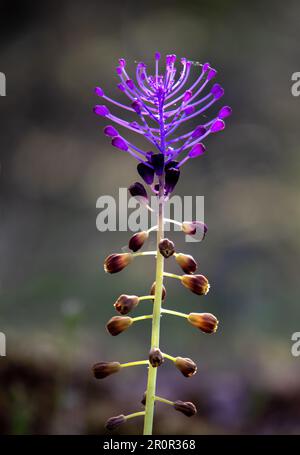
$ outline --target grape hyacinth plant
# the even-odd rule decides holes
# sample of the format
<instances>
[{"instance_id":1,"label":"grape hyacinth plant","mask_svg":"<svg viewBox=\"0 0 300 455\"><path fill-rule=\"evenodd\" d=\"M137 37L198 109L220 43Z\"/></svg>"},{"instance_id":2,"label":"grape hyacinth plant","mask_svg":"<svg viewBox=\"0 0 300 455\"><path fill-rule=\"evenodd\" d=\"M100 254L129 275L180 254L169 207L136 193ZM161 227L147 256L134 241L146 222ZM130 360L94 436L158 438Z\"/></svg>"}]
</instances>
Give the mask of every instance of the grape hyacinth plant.
<instances>
[{"instance_id":1,"label":"grape hyacinth plant","mask_svg":"<svg viewBox=\"0 0 300 455\"><path fill-rule=\"evenodd\" d=\"M146 231L135 233L129 241L129 252L108 255L104 263L104 270L108 273L115 273L119 272L140 256L153 255L156 259L156 270L155 279L148 295L120 295L113 306L119 314L108 321L106 328L112 336L118 335L137 322L148 319L152 320L151 344L148 359L120 363L115 361L96 363L93 368L94 375L98 380L132 366L145 365L148 369L148 377L146 391L142 400L145 410L109 418L106 424L107 430L113 430L128 420L140 416L144 416L144 435L152 435L155 402L162 402L187 416L193 416L197 411L193 402L173 401L156 395L157 370L166 360L171 361L185 377L192 377L198 369L193 360L179 356L175 357L160 350L160 323L162 315L168 314L184 318L192 325L206 333L214 333L218 326L218 319L210 313L184 313L168 309L162 306L166 298L165 278L173 278L180 281L183 286L199 296L207 294L210 286L208 280L204 275L196 273L197 263L192 256L176 251L174 243L164 236L164 226L166 222L179 225L184 234L199 235L204 238L207 231L206 225L200 221L187 221L181 222L164 218L164 206L178 182L183 165L189 160L200 156L205 153L206 148L203 141L209 136L225 129L225 119L231 115L231 107L222 106L214 117L208 120L207 110L222 98L225 90L217 83L211 83L218 73L209 63L201 64L182 58L179 76L175 55L167 55L164 71L160 71L161 57L158 51L155 55L155 70L153 75L148 74L146 65L141 62L136 65L136 80L131 79L127 72L125 59L120 59L116 70L120 80L117 87L129 100L129 104L123 104L108 97L100 87L96 87L95 92L102 100L137 115L137 120L131 121L113 115L105 103L94 106L94 113L121 127L137 133L150 143L150 151L144 151L125 138L112 124L104 127L104 134L111 139L112 146L129 154L138 161L137 172L157 198L158 203L157 224ZM141 182L136 182L129 187L129 193L148 208L149 198L145 187ZM153 303L151 314L135 317L127 316L146 299ZM165 260L173 256L183 272L182 276L165 272ZM156 231L156 251L140 251L152 231ZM203 121L192 128L188 123L193 119L199 119ZM193 67L199 73L188 86Z\"/></svg>"}]
</instances>

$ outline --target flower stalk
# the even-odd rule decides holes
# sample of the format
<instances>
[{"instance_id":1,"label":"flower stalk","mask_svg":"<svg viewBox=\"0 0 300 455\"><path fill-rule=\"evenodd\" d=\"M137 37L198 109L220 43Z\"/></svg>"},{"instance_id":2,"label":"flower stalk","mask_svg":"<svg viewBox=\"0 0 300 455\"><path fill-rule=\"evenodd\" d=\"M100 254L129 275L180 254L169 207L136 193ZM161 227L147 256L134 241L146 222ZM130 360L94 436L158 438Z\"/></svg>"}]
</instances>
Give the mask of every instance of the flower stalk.
<instances>
[{"instance_id":1,"label":"flower stalk","mask_svg":"<svg viewBox=\"0 0 300 455\"><path fill-rule=\"evenodd\" d=\"M231 115L231 107L223 106L210 120L204 112L224 95L224 89L216 83L209 89L210 82L218 72L207 63L196 67L197 74L192 83L188 82L193 65L192 61L182 58L180 62L182 66L179 73L176 62L177 58L175 54L167 55L162 73L160 52L155 52L155 74L149 75L144 62L137 63L135 80L131 79L127 72L125 59L120 59L116 71L120 80L117 87L129 100L129 105L114 100L105 94L101 87L96 87L95 91L96 95L111 104L137 115L137 121L128 121L113 114L106 105L99 104L94 107L95 114L144 137L151 147L150 151L143 150L130 141L112 125L105 125L104 133L111 141L113 147L129 154L138 161L137 172L149 189L157 197L158 209L155 225L132 235L128 243L129 252L109 254L104 261L104 272L111 274L122 272L127 266L134 267L135 259L144 256L152 256L155 261L155 279L149 291L142 296L121 294L113 304L118 316L112 316L105 327L111 336L118 336L138 321L151 320L151 342L147 360L129 361L125 363L114 361L102 361L95 364L92 369L95 379L102 379L110 376L125 368L146 365L148 370L147 385L142 402L146 410L126 415L121 414L107 419L106 428L111 432L128 420L140 416L144 417L143 435L152 435L155 402L163 402L188 417L195 415L197 410L193 403L179 400L171 401L156 395L157 372L168 358L186 379L192 377L197 373L197 364L188 357L172 356L163 352L160 348L160 324L162 314L168 314L186 319L190 324L205 333L214 333L218 327L218 319L210 313L188 313L162 308L162 302L166 302L167 292L163 282L165 277L181 281L182 286L198 296L205 296L211 287L208 279L203 274L195 274L198 264L192 256L176 250L174 242L164 236L165 223L172 223L186 235L193 235L201 242L206 235L207 227L203 221L180 221L164 218L165 205L178 182L184 164L206 153L206 147L201 141L225 128L224 119ZM147 190L141 182L135 182L128 187L129 192L140 204L153 212ZM151 314L133 317L128 316L141 302L147 300L151 302ZM152 251L140 251L149 238L149 233L156 231L156 249ZM184 274L178 275L164 270L165 260L175 261ZM187 122L197 116L204 123L189 127L187 132L180 132Z\"/></svg>"},{"instance_id":2,"label":"flower stalk","mask_svg":"<svg viewBox=\"0 0 300 455\"><path fill-rule=\"evenodd\" d=\"M160 254L159 245L164 236L164 199L163 195L164 187L164 183L163 178L160 178L159 187L159 197L158 220L158 225L156 242L157 244L156 267L156 276L155 297L153 307L152 327L151 344L151 348L159 348L160 330L161 309L164 269L164 257ZM152 435L154 407L156 388L157 369L149 365L147 387L147 398L145 412L143 435Z\"/></svg>"}]
</instances>

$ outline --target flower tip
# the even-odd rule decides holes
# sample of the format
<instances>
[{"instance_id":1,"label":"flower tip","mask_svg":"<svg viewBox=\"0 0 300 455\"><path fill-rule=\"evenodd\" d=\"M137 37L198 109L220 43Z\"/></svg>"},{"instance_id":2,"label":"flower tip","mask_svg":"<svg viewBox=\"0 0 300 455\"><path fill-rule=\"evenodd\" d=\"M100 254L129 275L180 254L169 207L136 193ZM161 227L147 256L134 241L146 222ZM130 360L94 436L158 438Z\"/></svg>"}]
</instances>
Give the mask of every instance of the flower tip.
<instances>
[{"instance_id":1,"label":"flower tip","mask_svg":"<svg viewBox=\"0 0 300 455\"><path fill-rule=\"evenodd\" d=\"M206 62L207 63L204 63L202 67L202 71L205 72L209 70L210 68L210 63Z\"/></svg>"},{"instance_id":2,"label":"flower tip","mask_svg":"<svg viewBox=\"0 0 300 455\"><path fill-rule=\"evenodd\" d=\"M194 145L188 154L189 157L192 158L199 157L197 156L203 155L206 150L206 149L204 145L205 144L199 143L195 145Z\"/></svg>"},{"instance_id":3,"label":"flower tip","mask_svg":"<svg viewBox=\"0 0 300 455\"><path fill-rule=\"evenodd\" d=\"M129 249L130 249L134 252L135 252L141 249L141 248L144 244L144 242L148 239L149 235L147 231L142 231L137 233L136 233L130 238L129 243Z\"/></svg>"},{"instance_id":4,"label":"flower tip","mask_svg":"<svg viewBox=\"0 0 300 455\"><path fill-rule=\"evenodd\" d=\"M183 100L184 104L185 103L190 100L192 96L192 92L191 90L187 90L184 95Z\"/></svg>"},{"instance_id":5,"label":"flower tip","mask_svg":"<svg viewBox=\"0 0 300 455\"><path fill-rule=\"evenodd\" d=\"M155 52L155 60L158 61L160 60L161 56L160 52Z\"/></svg>"},{"instance_id":6,"label":"flower tip","mask_svg":"<svg viewBox=\"0 0 300 455\"><path fill-rule=\"evenodd\" d=\"M224 89L218 84L214 84L212 88L211 89L211 93L214 97L217 100L221 98L224 94Z\"/></svg>"},{"instance_id":7,"label":"flower tip","mask_svg":"<svg viewBox=\"0 0 300 455\"><path fill-rule=\"evenodd\" d=\"M103 97L104 93L104 91L99 87L95 87L94 91L96 95L100 96L98 97Z\"/></svg>"},{"instance_id":8,"label":"flower tip","mask_svg":"<svg viewBox=\"0 0 300 455\"><path fill-rule=\"evenodd\" d=\"M210 334L215 333L218 328L219 321L218 320L213 314L209 313L190 313L188 316L188 320L191 324L199 329L204 332Z\"/></svg>"},{"instance_id":9,"label":"flower tip","mask_svg":"<svg viewBox=\"0 0 300 455\"><path fill-rule=\"evenodd\" d=\"M131 79L127 79L129 80L126 80L126 85L130 88L128 89L134 90L134 84L132 80Z\"/></svg>"},{"instance_id":10,"label":"flower tip","mask_svg":"<svg viewBox=\"0 0 300 455\"><path fill-rule=\"evenodd\" d=\"M218 117L221 119L227 118L227 117L231 116L232 112L232 108L229 106L225 106L221 108L218 114Z\"/></svg>"},{"instance_id":11,"label":"flower tip","mask_svg":"<svg viewBox=\"0 0 300 455\"><path fill-rule=\"evenodd\" d=\"M103 131L105 135L110 137L114 137L118 136L118 132L113 126L109 125L105 127Z\"/></svg>"},{"instance_id":12,"label":"flower tip","mask_svg":"<svg viewBox=\"0 0 300 455\"><path fill-rule=\"evenodd\" d=\"M225 129L225 122L223 120L219 119L217 119L212 125L210 129L210 130L211 133L215 133L221 131Z\"/></svg>"},{"instance_id":13,"label":"flower tip","mask_svg":"<svg viewBox=\"0 0 300 455\"><path fill-rule=\"evenodd\" d=\"M127 314L139 304L139 297L135 295L127 295L123 294L118 297L118 298L114 304L116 311L123 315Z\"/></svg>"},{"instance_id":14,"label":"flower tip","mask_svg":"<svg viewBox=\"0 0 300 455\"><path fill-rule=\"evenodd\" d=\"M193 137L194 139L202 137L206 132L207 131L205 127L201 125L200 125L193 131L192 135L192 139Z\"/></svg>"},{"instance_id":15,"label":"flower tip","mask_svg":"<svg viewBox=\"0 0 300 455\"><path fill-rule=\"evenodd\" d=\"M181 372L185 377L190 377L196 374L197 370L197 366L195 362L192 359L188 358L176 357L175 361L175 365Z\"/></svg>"},{"instance_id":16,"label":"flower tip","mask_svg":"<svg viewBox=\"0 0 300 455\"><path fill-rule=\"evenodd\" d=\"M111 143L112 143L113 146L123 151L127 151L128 150L128 146L124 139L119 136L113 138Z\"/></svg>"},{"instance_id":17,"label":"flower tip","mask_svg":"<svg viewBox=\"0 0 300 455\"><path fill-rule=\"evenodd\" d=\"M180 412L181 412L188 417L192 417L193 416L197 413L197 409L195 405L191 402L185 402L178 400L174 402L174 409Z\"/></svg>"},{"instance_id":18,"label":"flower tip","mask_svg":"<svg viewBox=\"0 0 300 455\"><path fill-rule=\"evenodd\" d=\"M105 117L110 114L110 112L106 105L97 105L95 106L94 106L93 110L95 114L101 116Z\"/></svg>"},{"instance_id":19,"label":"flower tip","mask_svg":"<svg viewBox=\"0 0 300 455\"><path fill-rule=\"evenodd\" d=\"M122 69L123 68L126 66L126 60L124 58L120 58L119 61L119 65Z\"/></svg>"},{"instance_id":20,"label":"flower tip","mask_svg":"<svg viewBox=\"0 0 300 455\"><path fill-rule=\"evenodd\" d=\"M207 77L208 80L210 80L214 78L217 74L217 71L215 69L211 68L208 72Z\"/></svg>"},{"instance_id":21,"label":"flower tip","mask_svg":"<svg viewBox=\"0 0 300 455\"><path fill-rule=\"evenodd\" d=\"M149 353L149 361L153 368L157 368L157 367L161 366L164 361L164 358L162 353L159 348L152 348Z\"/></svg>"},{"instance_id":22,"label":"flower tip","mask_svg":"<svg viewBox=\"0 0 300 455\"><path fill-rule=\"evenodd\" d=\"M159 250L162 255L166 258L168 258L174 254L175 252L175 247L174 242L166 238L163 238L159 243Z\"/></svg>"},{"instance_id":23,"label":"flower tip","mask_svg":"<svg viewBox=\"0 0 300 455\"><path fill-rule=\"evenodd\" d=\"M141 106L140 102L135 100L135 102L134 100L131 104L131 106L138 115L140 115L142 110L141 107Z\"/></svg>"},{"instance_id":24,"label":"flower tip","mask_svg":"<svg viewBox=\"0 0 300 455\"><path fill-rule=\"evenodd\" d=\"M188 274L182 276L181 281L184 286L192 292L198 295L205 295L209 292L210 286L210 285L207 279L204 275L188 275Z\"/></svg>"},{"instance_id":25,"label":"flower tip","mask_svg":"<svg viewBox=\"0 0 300 455\"><path fill-rule=\"evenodd\" d=\"M121 425L126 422L126 419L124 415L120 415L118 416L112 417L106 421L105 428L110 431L112 431L119 427Z\"/></svg>"},{"instance_id":26,"label":"flower tip","mask_svg":"<svg viewBox=\"0 0 300 455\"><path fill-rule=\"evenodd\" d=\"M131 262L133 258L132 253L124 253L122 254L112 254L107 257L104 262L104 271L107 273L112 273L110 274L116 273L122 270Z\"/></svg>"},{"instance_id":27,"label":"flower tip","mask_svg":"<svg viewBox=\"0 0 300 455\"><path fill-rule=\"evenodd\" d=\"M105 378L110 375L118 372L121 368L121 364L118 362L100 362L95 364L92 368L93 374L96 379L101 379Z\"/></svg>"},{"instance_id":28,"label":"flower tip","mask_svg":"<svg viewBox=\"0 0 300 455\"><path fill-rule=\"evenodd\" d=\"M133 324L133 320L131 317L125 316L113 316L108 322L106 326L107 330L112 336L116 336L123 332L124 331Z\"/></svg>"}]
</instances>

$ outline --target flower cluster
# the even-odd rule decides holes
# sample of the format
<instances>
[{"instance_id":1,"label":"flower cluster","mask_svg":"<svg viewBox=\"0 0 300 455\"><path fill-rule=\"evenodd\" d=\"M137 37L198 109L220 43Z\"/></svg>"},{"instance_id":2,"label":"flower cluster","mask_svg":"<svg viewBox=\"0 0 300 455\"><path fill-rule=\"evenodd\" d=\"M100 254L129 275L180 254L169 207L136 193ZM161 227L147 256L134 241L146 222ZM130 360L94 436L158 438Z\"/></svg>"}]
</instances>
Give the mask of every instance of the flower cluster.
<instances>
[{"instance_id":1,"label":"flower cluster","mask_svg":"<svg viewBox=\"0 0 300 455\"><path fill-rule=\"evenodd\" d=\"M207 63L196 66L198 74L187 87L194 66L192 61L182 58L179 72L176 55L167 55L164 70L160 71L161 54L155 53L155 73L149 76L145 63L137 63L135 81L128 76L125 59L120 59L116 70L119 78L118 88L129 100L129 104L123 104L107 96L99 86L94 91L106 104L95 105L94 112L121 127L143 136L150 145L150 150L143 150L130 141L112 125L105 126L104 132L115 148L128 153L138 161L137 170L139 175L157 197L158 201L157 225L151 227L147 230L136 233L129 239L128 245L130 252L110 254L104 261L104 271L113 274L121 271L139 257L153 255L156 259L156 277L148 294L142 296L121 294L114 303L115 309L119 315L112 317L106 325L107 331L113 336L117 336L139 321L148 319L152 320L151 346L147 359L125 363L113 362L99 362L94 365L93 372L96 379L101 379L131 366L144 365L148 366L148 377L147 388L142 403L146 409L125 416L121 415L108 419L106 426L111 431L131 418L144 415L144 434L152 434L152 425L155 402L164 402L189 417L194 415L197 411L194 403L179 401L171 401L156 395L156 378L157 368L162 366L167 358L187 378L194 376L197 371L197 364L191 359L162 352L159 345L160 321L162 315L168 314L185 318L190 324L206 333L214 333L218 326L218 319L210 313L183 313L162 307L166 300L165 277L174 278L180 281L183 286L199 296L207 295L210 287L208 279L202 274L197 274L198 264L192 256L176 250L174 242L164 236L164 223L169 222L179 225L183 233L204 238L207 232L207 227L202 221L187 221L181 222L164 218L164 205L178 182L182 166L189 160L202 155L207 150L203 142L210 134L214 134L225 129L225 119L231 115L231 108L223 105L210 121L205 112L223 97L224 91L220 84L212 82L218 72ZM130 195L136 198L140 203L149 208L149 195L143 183L136 182L129 186ZM107 103L111 104L137 115L137 119L131 121L118 117L112 113ZM152 302L152 311L146 315L134 317L127 316L146 300ZM172 257L183 271L182 276L164 271L164 262ZM141 251L152 231L156 231L156 251ZM183 130L193 118L202 122Z\"/></svg>"}]
</instances>

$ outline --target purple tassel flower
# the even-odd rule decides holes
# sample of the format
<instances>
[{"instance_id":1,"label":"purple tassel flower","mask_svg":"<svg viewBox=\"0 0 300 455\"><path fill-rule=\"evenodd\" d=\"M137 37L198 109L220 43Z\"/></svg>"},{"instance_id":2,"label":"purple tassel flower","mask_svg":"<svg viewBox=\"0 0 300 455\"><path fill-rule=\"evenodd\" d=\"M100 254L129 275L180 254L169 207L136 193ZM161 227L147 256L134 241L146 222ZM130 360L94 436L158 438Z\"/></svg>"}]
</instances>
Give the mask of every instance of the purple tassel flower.
<instances>
[{"instance_id":1,"label":"purple tassel flower","mask_svg":"<svg viewBox=\"0 0 300 455\"><path fill-rule=\"evenodd\" d=\"M125 59L120 59L116 71L120 81L117 86L128 99L127 103L123 104L107 96L101 87L95 87L95 93L104 101L117 107L134 113L138 117L138 121L130 122L113 114L108 106L101 104L94 106L94 112L98 115L104 117L126 129L141 135L150 143L151 151L145 151L135 145L122 136L112 125L108 125L104 130L105 135L112 138L113 146L132 155L139 163L137 170L146 183L152 186L154 193L157 180L165 173L166 180L165 194L172 192L179 178L179 169L188 160L202 155L207 150L203 142L209 135L222 131L225 127L225 119L230 116L232 111L229 106L222 106L217 115L208 120L207 114L209 109L223 97L225 91L218 83L210 84L218 72L207 63L195 67L198 71L195 77L191 78L193 62L185 58L180 59L181 69L178 68L176 55L167 55L165 64L161 64L161 55L157 52L155 56L155 69L154 74L148 74L146 65L141 61L136 67L135 81L127 72ZM179 127L184 127L192 119L199 119L200 123L194 128L186 132L178 132Z\"/></svg>"}]
</instances>

